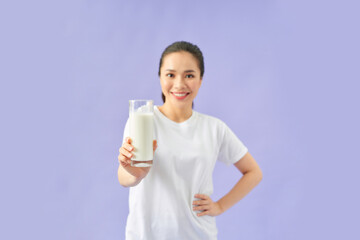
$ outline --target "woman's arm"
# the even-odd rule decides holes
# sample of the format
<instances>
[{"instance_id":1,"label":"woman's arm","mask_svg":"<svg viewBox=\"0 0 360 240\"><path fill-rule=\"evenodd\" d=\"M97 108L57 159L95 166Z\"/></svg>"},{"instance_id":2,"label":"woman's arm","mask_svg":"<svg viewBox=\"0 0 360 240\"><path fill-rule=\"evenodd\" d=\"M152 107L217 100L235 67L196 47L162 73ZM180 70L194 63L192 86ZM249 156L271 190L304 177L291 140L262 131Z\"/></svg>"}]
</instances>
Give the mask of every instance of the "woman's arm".
<instances>
[{"instance_id":1,"label":"woman's arm","mask_svg":"<svg viewBox=\"0 0 360 240\"><path fill-rule=\"evenodd\" d=\"M248 152L243 158L234 164L234 165L243 175L241 178L231 190L231 191L222 198L217 202L220 206L223 213L230 208L247 195L262 179L262 172L252 155Z\"/></svg>"},{"instance_id":2,"label":"woman's arm","mask_svg":"<svg viewBox=\"0 0 360 240\"><path fill-rule=\"evenodd\" d=\"M249 152L246 155L233 165L243 174L243 175L233 188L226 195L216 202L213 202L209 196L202 194L196 194L194 198L199 198L203 200L194 201L193 205L195 205L194 210L203 210L203 212L199 213L198 216L208 215L213 216L219 215L224 212L230 208L243 198L262 180L262 172L255 160Z\"/></svg>"},{"instance_id":3,"label":"woman's arm","mask_svg":"<svg viewBox=\"0 0 360 240\"><path fill-rule=\"evenodd\" d=\"M135 186L139 183L141 182L141 181L146 175L150 169L150 167L144 168L142 168L128 166L132 168L132 173L131 173L122 166L122 164L120 164L118 170L118 179L120 184L125 187L131 187Z\"/></svg>"}]
</instances>

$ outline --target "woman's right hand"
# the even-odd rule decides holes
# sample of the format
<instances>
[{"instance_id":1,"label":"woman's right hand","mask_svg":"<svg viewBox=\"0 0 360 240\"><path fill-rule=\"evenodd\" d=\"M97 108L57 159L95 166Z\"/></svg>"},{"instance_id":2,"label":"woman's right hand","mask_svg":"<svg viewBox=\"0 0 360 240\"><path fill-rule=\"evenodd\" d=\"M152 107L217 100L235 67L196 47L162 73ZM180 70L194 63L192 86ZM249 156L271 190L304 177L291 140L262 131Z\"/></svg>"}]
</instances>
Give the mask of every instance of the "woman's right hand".
<instances>
[{"instance_id":1,"label":"woman's right hand","mask_svg":"<svg viewBox=\"0 0 360 240\"><path fill-rule=\"evenodd\" d=\"M134 148L131 144L131 139L128 137L126 137L125 141L121 147L120 146L118 158L119 162L124 168L130 165L131 165L131 157L133 156L132 152L134 149Z\"/></svg>"},{"instance_id":2,"label":"woman's right hand","mask_svg":"<svg viewBox=\"0 0 360 240\"><path fill-rule=\"evenodd\" d=\"M128 137L126 137L125 141L121 147L120 146L118 158L119 162L126 171L135 177L139 179L141 179L145 177L149 171L151 167L137 167L131 166L131 157L133 156L132 152L134 149L133 145L131 144L132 140ZM153 149L154 153L157 147L157 143L155 139L153 142Z\"/></svg>"}]
</instances>

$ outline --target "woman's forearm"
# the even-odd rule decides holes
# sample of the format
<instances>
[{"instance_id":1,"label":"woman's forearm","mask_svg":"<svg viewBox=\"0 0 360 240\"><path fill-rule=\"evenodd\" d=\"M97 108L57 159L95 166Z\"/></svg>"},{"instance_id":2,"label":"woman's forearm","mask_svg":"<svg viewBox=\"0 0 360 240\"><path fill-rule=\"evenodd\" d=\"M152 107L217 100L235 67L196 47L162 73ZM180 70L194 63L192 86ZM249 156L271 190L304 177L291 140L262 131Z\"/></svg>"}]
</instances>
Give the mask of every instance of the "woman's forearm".
<instances>
[{"instance_id":1,"label":"woman's forearm","mask_svg":"<svg viewBox=\"0 0 360 240\"><path fill-rule=\"evenodd\" d=\"M139 184L149 171L150 168L148 167L139 168L135 167L129 167L128 171L127 171L120 165L119 164L118 173L118 179L120 184L125 187L132 187L137 185L138 184Z\"/></svg>"},{"instance_id":2,"label":"woman's forearm","mask_svg":"<svg viewBox=\"0 0 360 240\"><path fill-rule=\"evenodd\" d=\"M118 179L120 184L125 187L131 187L137 185L138 181L138 179L134 176L130 174L126 171L125 170L121 165L119 165L118 172Z\"/></svg>"},{"instance_id":3,"label":"woman's forearm","mask_svg":"<svg viewBox=\"0 0 360 240\"><path fill-rule=\"evenodd\" d=\"M244 174L241 178L231 190L223 197L219 200L217 202L222 210L222 212L224 212L230 208L238 202L248 194L262 179L262 173L260 169L258 170L250 171Z\"/></svg>"}]
</instances>

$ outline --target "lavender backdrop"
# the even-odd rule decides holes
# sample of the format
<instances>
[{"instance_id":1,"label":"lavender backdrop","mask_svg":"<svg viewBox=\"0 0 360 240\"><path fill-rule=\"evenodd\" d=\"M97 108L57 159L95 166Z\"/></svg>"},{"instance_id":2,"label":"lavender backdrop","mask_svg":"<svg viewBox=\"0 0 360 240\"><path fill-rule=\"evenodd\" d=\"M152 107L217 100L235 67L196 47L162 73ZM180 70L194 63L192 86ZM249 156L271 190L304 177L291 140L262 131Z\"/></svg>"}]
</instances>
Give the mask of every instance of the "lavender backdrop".
<instances>
[{"instance_id":1,"label":"lavender backdrop","mask_svg":"<svg viewBox=\"0 0 360 240\"><path fill-rule=\"evenodd\" d=\"M359 206L358 174L359 114L359 4L355 1L173 1L126 1L104 0L42 1L0 2L1 42L0 46L1 114L1 239L123 239L128 206L128 190L117 183L117 156L128 111L127 99L150 98L161 104L161 92L157 73L160 54L166 46L177 40L186 40L199 45L205 56L205 71L204 82L195 103L195 110L218 117L227 123L247 146L263 170L264 178L258 187L230 210L217 218L220 239L285 239L359 239L358 226ZM226 194L241 176L235 168L217 164L214 174L215 193L212 197L215 201Z\"/></svg>"}]
</instances>

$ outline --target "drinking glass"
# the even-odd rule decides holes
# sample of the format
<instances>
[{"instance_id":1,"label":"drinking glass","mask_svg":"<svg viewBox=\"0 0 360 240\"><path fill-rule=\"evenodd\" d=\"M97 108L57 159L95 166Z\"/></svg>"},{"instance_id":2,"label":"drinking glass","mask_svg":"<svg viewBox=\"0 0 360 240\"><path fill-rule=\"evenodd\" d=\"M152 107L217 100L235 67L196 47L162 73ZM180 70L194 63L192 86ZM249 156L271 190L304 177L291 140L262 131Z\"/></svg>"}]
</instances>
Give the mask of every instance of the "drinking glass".
<instances>
[{"instance_id":1,"label":"drinking glass","mask_svg":"<svg viewBox=\"0 0 360 240\"><path fill-rule=\"evenodd\" d=\"M140 167L147 167L152 166L153 156L153 143L154 121L153 100L129 100L129 121L130 129L129 136L132 140L132 144L134 148L133 153L131 160L131 166Z\"/></svg>"}]
</instances>

